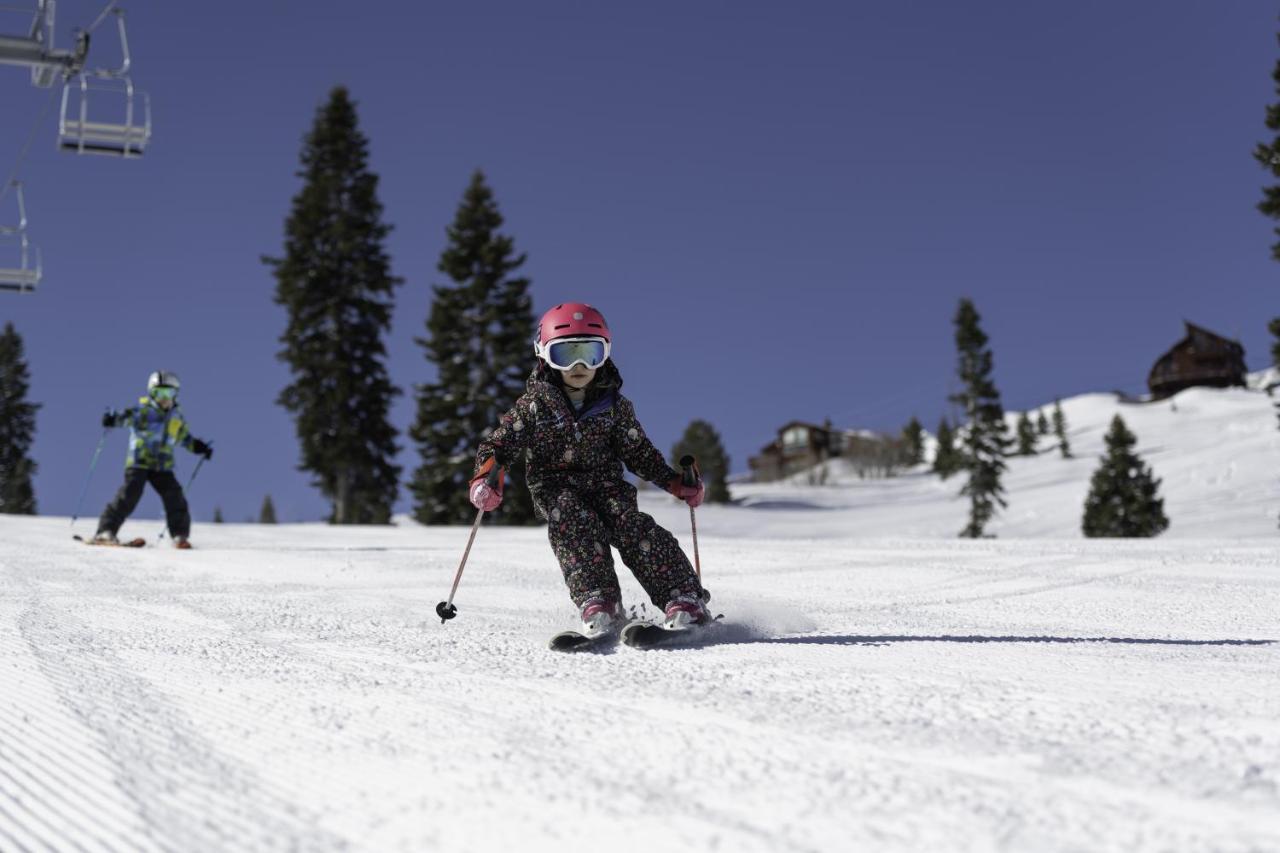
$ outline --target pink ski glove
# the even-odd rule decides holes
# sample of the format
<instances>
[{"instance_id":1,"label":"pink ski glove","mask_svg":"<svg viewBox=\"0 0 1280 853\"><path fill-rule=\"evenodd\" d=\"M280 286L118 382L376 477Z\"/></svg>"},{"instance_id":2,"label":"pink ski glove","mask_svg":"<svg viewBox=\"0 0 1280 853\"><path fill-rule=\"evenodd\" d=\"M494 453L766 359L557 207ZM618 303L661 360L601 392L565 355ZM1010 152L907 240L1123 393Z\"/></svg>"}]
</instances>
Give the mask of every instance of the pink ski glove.
<instances>
[{"instance_id":1,"label":"pink ski glove","mask_svg":"<svg viewBox=\"0 0 1280 853\"><path fill-rule=\"evenodd\" d=\"M685 501L692 509L700 506L704 499L705 489L703 482L699 477L695 486L689 486L683 485L680 478L676 477L669 481L666 488L674 497Z\"/></svg>"},{"instance_id":2,"label":"pink ski glove","mask_svg":"<svg viewBox=\"0 0 1280 853\"><path fill-rule=\"evenodd\" d=\"M495 510L502 503L502 495L500 490L492 488L480 478L471 484L469 495L471 504L478 509L488 512Z\"/></svg>"}]
</instances>

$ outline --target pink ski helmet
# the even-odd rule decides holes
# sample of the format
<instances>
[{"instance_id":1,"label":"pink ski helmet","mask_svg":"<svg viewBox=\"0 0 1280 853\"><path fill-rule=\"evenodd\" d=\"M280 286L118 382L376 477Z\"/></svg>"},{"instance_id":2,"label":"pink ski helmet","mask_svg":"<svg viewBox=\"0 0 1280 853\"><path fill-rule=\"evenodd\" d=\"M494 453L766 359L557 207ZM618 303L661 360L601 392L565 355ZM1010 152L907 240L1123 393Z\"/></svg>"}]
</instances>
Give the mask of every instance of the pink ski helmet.
<instances>
[{"instance_id":1,"label":"pink ski helmet","mask_svg":"<svg viewBox=\"0 0 1280 853\"><path fill-rule=\"evenodd\" d=\"M591 369L599 368L610 357L611 343L609 330L603 315L595 308L584 303L561 303L545 313L539 323L538 337L535 343L535 354L552 368L566 370L579 363Z\"/></svg>"},{"instance_id":2,"label":"pink ski helmet","mask_svg":"<svg viewBox=\"0 0 1280 853\"><path fill-rule=\"evenodd\" d=\"M584 303L571 302L560 304L547 311L542 317L539 323L537 344L542 345L556 338L567 337L599 337L611 343L610 335L606 320L600 312L592 306Z\"/></svg>"}]
</instances>

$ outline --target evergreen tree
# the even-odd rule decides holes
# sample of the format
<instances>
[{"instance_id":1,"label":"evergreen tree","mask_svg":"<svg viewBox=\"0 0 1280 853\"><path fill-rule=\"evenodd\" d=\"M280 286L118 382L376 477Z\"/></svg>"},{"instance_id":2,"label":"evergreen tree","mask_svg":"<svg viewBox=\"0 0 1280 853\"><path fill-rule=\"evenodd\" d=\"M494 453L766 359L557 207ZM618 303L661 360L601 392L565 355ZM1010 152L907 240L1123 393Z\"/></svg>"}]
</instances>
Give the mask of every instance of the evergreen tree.
<instances>
[{"instance_id":1,"label":"evergreen tree","mask_svg":"<svg viewBox=\"0 0 1280 853\"><path fill-rule=\"evenodd\" d=\"M337 87L318 113L301 151L302 190L293 198L282 258L264 258L277 280L275 302L286 309L288 319L279 358L288 364L294 380L279 394L278 402L293 415L301 449L300 469L313 474L313 483L332 503L331 523L389 523L398 488L396 432L388 416L393 398L400 393L389 380L383 336L389 329L394 288L402 281L390 273L390 260L382 244L392 229L381 221L383 208L377 196L378 177L368 169L368 142L358 129L356 110L345 88Z\"/></svg>"},{"instance_id":2,"label":"evergreen tree","mask_svg":"<svg viewBox=\"0 0 1280 853\"><path fill-rule=\"evenodd\" d=\"M1072 457L1070 446L1067 436L1067 428L1065 416L1060 405L1060 401L1055 400L1053 416L1052 418L1054 435L1058 440L1061 457L1065 459Z\"/></svg>"},{"instance_id":3,"label":"evergreen tree","mask_svg":"<svg viewBox=\"0 0 1280 853\"><path fill-rule=\"evenodd\" d=\"M1042 408L1039 412L1037 418L1036 427L1037 431L1040 436L1046 436L1050 434L1051 429L1049 421Z\"/></svg>"},{"instance_id":4,"label":"evergreen tree","mask_svg":"<svg viewBox=\"0 0 1280 853\"><path fill-rule=\"evenodd\" d=\"M1135 452L1136 437L1128 429L1121 417L1116 415L1106 437L1106 454L1092 477L1090 488L1085 504L1082 526L1086 537L1153 537L1164 531L1170 524L1163 510L1163 500L1157 495L1160 483Z\"/></svg>"},{"instance_id":5,"label":"evergreen tree","mask_svg":"<svg viewBox=\"0 0 1280 853\"><path fill-rule=\"evenodd\" d=\"M1018 449L1018 454L1026 456L1035 455L1037 451L1036 445L1038 440L1038 434L1027 413L1023 411L1018 418L1016 430Z\"/></svg>"},{"instance_id":6,"label":"evergreen tree","mask_svg":"<svg viewBox=\"0 0 1280 853\"><path fill-rule=\"evenodd\" d=\"M469 523L476 514L467 497L467 484L473 472L476 447L522 394L533 363L531 341L535 325L527 278L514 276L527 257L515 252L513 239L498 232L504 220L481 171L475 171L447 234L449 241L437 268L451 279L453 285L435 286L433 302L427 324L428 337L416 339L436 368L436 381L417 388L417 417L409 434L418 445L421 461L409 486L415 498L414 517L424 524ZM508 471L501 509L485 516L500 524L536 524L532 503L524 482L525 458L498 460Z\"/></svg>"},{"instance_id":7,"label":"evergreen tree","mask_svg":"<svg viewBox=\"0 0 1280 853\"><path fill-rule=\"evenodd\" d=\"M709 422L694 419L671 450L671 465L679 471L679 460L686 455L694 455L706 488L705 500L709 503L729 503L730 497L727 482L730 463L719 434Z\"/></svg>"},{"instance_id":8,"label":"evergreen tree","mask_svg":"<svg viewBox=\"0 0 1280 853\"><path fill-rule=\"evenodd\" d=\"M220 524L224 523L224 519L223 514L220 507L215 507L212 521L216 524Z\"/></svg>"},{"instance_id":9,"label":"evergreen tree","mask_svg":"<svg viewBox=\"0 0 1280 853\"><path fill-rule=\"evenodd\" d=\"M1266 170L1272 179L1280 179L1280 102L1267 105L1265 123L1267 128L1276 133L1269 142L1260 142L1256 146L1252 155L1262 168ZM1257 209L1270 219L1280 220L1280 183L1263 187L1263 200L1257 204ZM1276 93L1280 96L1280 59L1272 70L1272 79L1276 86ZM1280 261L1280 241L1272 244L1272 257ZM1280 227L1273 229L1276 235L1280 237Z\"/></svg>"},{"instance_id":10,"label":"evergreen tree","mask_svg":"<svg viewBox=\"0 0 1280 853\"><path fill-rule=\"evenodd\" d=\"M23 341L11 323L6 323L0 335L0 513L34 515L37 511L33 482L37 466L28 454L35 435L36 413L40 406L28 401L29 371L25 361Z\"/></svg>"},{"instance_id":11,"label":"evergreen tree","mask_svg":"<svg viewBox=\"0 0 1280 853\"><path fill-rule=\"evenodd\" d=\"M968 524L960 533L961 537L978 538L983 537L985 527L996 512L996 507L1005 507L1001 477L1006 467L1004 458L1010 443L999 393L992 380L993 354L987 346L988 338L980 327L980 317L971 300L962 299L954 319L958 354L958 373L963 390L950 399L964 407L969 424L964 437L964 464L970 475L960 494L970 497L970 514Z\"/></svg>"},{"instance_id":12,"label":"evergreen tree","mask_svg":"<svg viewBox=\"0 0 1280 853\"><path fill-rule=\"evenodd\" d=\"M259 513L258 520L258 524L276 524L277 520L276 513L273 502L269 494L264 497Z\"/></svg>"},{"instance_id":13,"label":"evergreen tree","mask_svg":"<svg viewBox=\"0 0 1280 853\"><path fill-rule=\"evenodd\" d=\"M905 453L905 461L908 466L920 465L923 461L924 447L924 429L916 417L912 417L902 431L902 440Z\"/></svg>"},{"instance_id":14,"label":"evergreen tree","mask_svg":"<svg viewBox=\"0 0 1280 853\"><path fill-rule=\"evenodd\" d=\"M958 471L963 467L963 462L955 446L954 430L944 416L940 421L937 433L938 446L933 464L932 470L945 480Z\"/></svg>"}]
</instances>

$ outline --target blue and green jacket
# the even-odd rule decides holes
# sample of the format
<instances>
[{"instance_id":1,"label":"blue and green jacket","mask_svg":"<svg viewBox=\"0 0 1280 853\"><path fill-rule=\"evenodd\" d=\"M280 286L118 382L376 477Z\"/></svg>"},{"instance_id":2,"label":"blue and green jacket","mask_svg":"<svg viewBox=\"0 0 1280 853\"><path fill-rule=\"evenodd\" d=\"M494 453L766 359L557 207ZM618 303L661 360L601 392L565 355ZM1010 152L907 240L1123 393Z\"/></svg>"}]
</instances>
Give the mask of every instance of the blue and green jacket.
<instances>
[{"instance_id":1,"label":"blue and green jacket","mask_svg":"<svg viewBox=\"0 0 1280 853\"><path fill-rule=\"evenodd\" d=\"M139 399L137 407L111 413L116 426L129 425L130 437L126 468L140 468L155 471L171 471L174 467L174 447L179 444L192 452L194 439L176 402L167 412L161 408L148 396Z\"/></svg>"}]
</instances>

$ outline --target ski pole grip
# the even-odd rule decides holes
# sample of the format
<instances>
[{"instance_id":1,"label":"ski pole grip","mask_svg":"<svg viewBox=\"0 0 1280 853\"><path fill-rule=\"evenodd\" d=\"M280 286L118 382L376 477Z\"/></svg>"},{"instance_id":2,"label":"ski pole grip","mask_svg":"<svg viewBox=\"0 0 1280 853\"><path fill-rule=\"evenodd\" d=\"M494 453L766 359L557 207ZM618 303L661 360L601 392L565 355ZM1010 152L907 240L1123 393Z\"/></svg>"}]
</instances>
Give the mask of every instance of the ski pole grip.
<instances>
[{"instance_id":1,"label":"ski pole grip","mask_svg":"<svg viewBox=\"0 0 1280 853\"><path fill-rule=\"evenodd\" d=\"M502 477L502 469L495 464L486 474L484 482L492 489L497 490Z\"/></svg>"},{"instance_id":2,"label":"ski pole grip","mask_svg":"<svg viewBox=\"0 0 1280 853\"><path fill-rule=\"evenodd\" d=\"M682 485L689 486L696 486L698 477L695 471L696 458L692 455L683 455L679 461Z\"/></svg>"}]
</instances>

